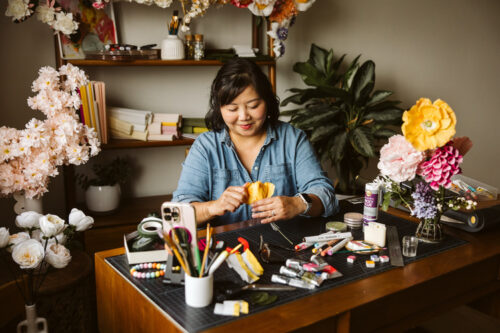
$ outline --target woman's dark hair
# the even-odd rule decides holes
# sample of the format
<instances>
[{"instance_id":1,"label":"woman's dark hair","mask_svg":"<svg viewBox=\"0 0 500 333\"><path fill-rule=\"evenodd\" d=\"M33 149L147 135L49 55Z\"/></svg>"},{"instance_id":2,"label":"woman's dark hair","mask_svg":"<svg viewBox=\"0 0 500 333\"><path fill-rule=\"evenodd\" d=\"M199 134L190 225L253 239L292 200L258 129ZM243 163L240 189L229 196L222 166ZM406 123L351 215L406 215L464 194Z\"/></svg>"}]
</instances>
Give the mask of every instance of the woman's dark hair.
<instances>
[{"instance_id":1,"label":"woman's dark hair","mask_svg":"<svg viewBox=\"0 0 500 333\"><path fill-rule=\"evenodd\" d=\"M258 65L248 59L240 58L233 58L221 67L216 76L211 87L210 104L210 108L205 117L205 123L208 128L214 131L219 131L226 127L226 125L222 117L221 111L221 107L230 103L248 87L252 86L255 90L261 99L265 102L267 115L264 125L266 127L269 125L274 126L277 124L279 116L279 101L273 92L273 89L268 78L262 71Z\"/></svg>"}]
</instances>

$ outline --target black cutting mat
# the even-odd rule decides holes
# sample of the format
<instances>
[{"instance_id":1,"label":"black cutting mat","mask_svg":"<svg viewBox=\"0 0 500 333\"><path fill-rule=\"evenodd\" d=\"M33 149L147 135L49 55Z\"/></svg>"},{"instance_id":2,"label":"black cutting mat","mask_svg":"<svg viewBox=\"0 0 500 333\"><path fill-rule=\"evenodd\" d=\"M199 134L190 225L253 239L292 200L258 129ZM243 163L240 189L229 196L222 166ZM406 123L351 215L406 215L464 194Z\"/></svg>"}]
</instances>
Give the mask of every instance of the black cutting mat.
<instances>
[{"instance_id":1,"label":"black cutting mat","mask_svg":"<svg viewBox=\"0 0 500 333\"><path fill-rule=\"evenodd\" d=\"M221 316L213 314L213 305L201 309L188 307L184 301L184 286L165 285L160 279L147 280L131 278L129 271L129 267L125 254L105 259L108 263L116 269L155 303L182 329L189 332L196 332L224 324L239 318L237 317ZM250 306L250 315L255 313L348 283L395 268L388 263L376 263L375 268L367 268L364 261L369 259L370 255L356 255L357 259L354 264L348 264L346 259L349 253L339 253L325 259L344 276L326 281L320 287L313 290L298 289L294 291L278 292L268 292L278 295L278 300L272 304L265 306ZM217 240L224 240L228 246L234 247L238 244L237 237L243 237L249 242L251 251L258 257L259 237L262 233L265 242L286 247L291 245L277 232L273 230L270 225L258 225L248 228L229 232L217 235ZM299 243L304 236L315 235L325 232L325 220L298 219L294 220L277 222L281 229L292 242ZM447 236L440 244L419 243L416 257L412 258L403 257L405 264L467 243L466 241ZM380 211L378 221L385 224L397 226L400 240L404 235L414 235L416 228L416 224ZM215 273L215 288L220 287L223 281L241 281L238 275L224 264ZM288 258L297 258L308 260L312 254L310 250L297 253L271 247L272 254ZM257 283L270 283L271 274L278 274L281 264L263 264L265 272ZM363 234L361 230L352 231L354 239L363 239ZM243 299L247 300L251 292L246 292L237 296L236 299ZM360 207L350 210L359 211ZM378 255L388 254L382 252Z\"/></svg>"}]
</instances>

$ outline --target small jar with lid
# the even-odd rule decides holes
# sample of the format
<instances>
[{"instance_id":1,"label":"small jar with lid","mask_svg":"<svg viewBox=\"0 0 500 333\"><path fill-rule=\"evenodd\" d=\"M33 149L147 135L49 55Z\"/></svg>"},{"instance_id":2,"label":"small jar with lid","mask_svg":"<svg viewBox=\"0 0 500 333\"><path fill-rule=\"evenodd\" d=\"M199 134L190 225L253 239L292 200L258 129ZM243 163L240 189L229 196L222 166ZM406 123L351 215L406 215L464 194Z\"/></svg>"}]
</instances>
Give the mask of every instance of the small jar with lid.
<instances>
[{"instance_id":1,"label":"small jar with lid","mask_svg":"<svg viewBox=\"0 0 500 333\"><path fill-rule=\"evenodd\" d=\"M202 60L205 56L205 47L202 34L195 34L194 39L195 37L194 46L194 60Z\"/></svg>"},{"instance_id":2,"label":"small jar with lid","mask_svg":"<svg viewBox=\"0 0 500 333\"><path fill-rule=\"evenodd\" d=\"M194 59L194 46L193 35L189 34L188 34L184 36L185 40L185 49L186 59L190 59L190 60Z\"/></svg>"}]
</instances>

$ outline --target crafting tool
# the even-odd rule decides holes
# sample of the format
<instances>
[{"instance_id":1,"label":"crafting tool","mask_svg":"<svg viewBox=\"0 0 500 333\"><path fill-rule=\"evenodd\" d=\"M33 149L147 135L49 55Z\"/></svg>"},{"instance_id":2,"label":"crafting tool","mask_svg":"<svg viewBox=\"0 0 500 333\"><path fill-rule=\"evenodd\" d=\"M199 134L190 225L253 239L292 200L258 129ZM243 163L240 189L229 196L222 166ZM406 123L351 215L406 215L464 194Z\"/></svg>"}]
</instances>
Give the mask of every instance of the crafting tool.
<instances>
[{"instance_id":1,"label":"crafting tool","mask_svg":"<svg viewBox=\"0 0 500 333\"><path fill-rule=\"evenodd\" d=\"M233 249L228 248L224 251L221 252L217 258L210 267L208 275L212 275L227 258L229 255L235 252L244 245L240 243L240 244Z\"/></svg>"},{"instance_id":2,"label":"crafting tool","mask_svg":"<svg viewBox=\"0 0 500 333\"><path fill-rule=\"evenodd\" d=\"M255 291L292 291L297 289L294 287L277 284L250 284L238 288L228 289L225 290L226 297L227 296L233 296L241 292L246 290Z\"/></svg>"},{"instance_id":3,"label":"crafting tool","mask_svg":"<svg viewBox=\"0 0 500 333\"><path fill-rule=\"evenodd\" d=\"M201 278L203 275L205 267L205 263L207 258L208 252L209 246L210 248L211 230L209 222L207 225L206 240L206 244L205 246L203 258L199 276ZM199 256L198 254L198 258L199 260Z\"/></svg>"},{"instance_id":4,"label":"crafting tool","mask_svg":"<svg viewBox=\"0 0 500 333\"><path fill-rule=\"evenodd\" d=\"M273 230L279 232L282 236L284 238L293 246L293 242L289 240L277 225L273 222L270 223Z\"/></svg>"},{"instance_id":5,"label":"crafting tool","mask_svg":"<svg viewBox=\"0 0 500 333\"><path fill-rule=\"evenodd\" d=\"M392 266L404 267L404 263L400 246L400 242L396 226L387 226L386 232L387 242L388 242L390 262Z\"/></svg>"}]
</instances>

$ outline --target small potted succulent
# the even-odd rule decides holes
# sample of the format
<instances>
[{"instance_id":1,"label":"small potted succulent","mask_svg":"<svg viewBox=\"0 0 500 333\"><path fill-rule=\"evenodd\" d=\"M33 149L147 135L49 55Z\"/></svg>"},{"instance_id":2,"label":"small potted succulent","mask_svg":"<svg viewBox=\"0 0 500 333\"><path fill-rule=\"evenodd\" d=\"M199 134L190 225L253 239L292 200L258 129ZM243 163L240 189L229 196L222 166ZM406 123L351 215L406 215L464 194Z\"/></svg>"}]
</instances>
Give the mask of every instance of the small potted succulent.
<instances>
[{"instance_id":1,"label":"small potted succulent","mask_svg":"<svg viewBox=\"0 0 500 333\"><path fill-rule=\"evenodd\" d=\"M79 174L75 175L78 183L85 191L85 197L87 208L94 213L113 213L118 207L120 203L121 191L120 184L124 184L131 176L132 172L132 163L127 159L118 157L107 164L94 164L92 167L95 177L90 179L87 175Z\"/></svg>"}]
</instances>

